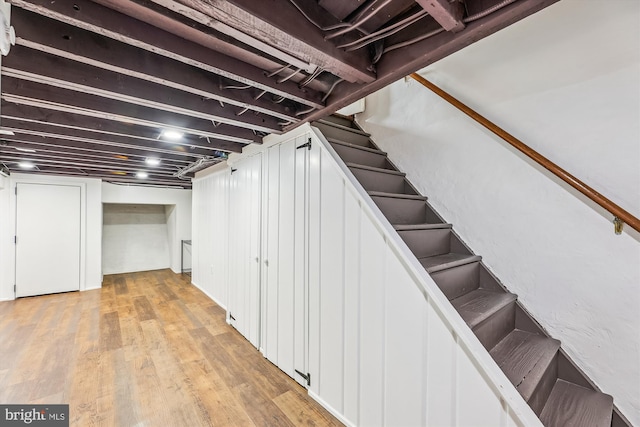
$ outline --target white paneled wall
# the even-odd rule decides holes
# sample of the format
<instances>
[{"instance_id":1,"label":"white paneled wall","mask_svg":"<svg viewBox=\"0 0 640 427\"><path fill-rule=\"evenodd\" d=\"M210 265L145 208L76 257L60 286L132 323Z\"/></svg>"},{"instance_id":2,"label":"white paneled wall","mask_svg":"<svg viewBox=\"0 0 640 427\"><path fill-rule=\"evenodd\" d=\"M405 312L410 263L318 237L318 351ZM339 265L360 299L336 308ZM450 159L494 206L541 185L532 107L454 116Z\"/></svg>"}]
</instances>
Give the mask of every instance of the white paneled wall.
<instances>
[{"instance_id":1,"label":"white paneled wall","mask_svg":"<svg viewBox=\"0 0 640 427\"><path fill-rule=\"evenodd\" d=\"M540 426L538 419L478 341L344 165L321 134L306 125L287 135L268 137L259 153L231 160L236 171L229 182L221 179L222 172L194 181L194 198L198 213L194 234L194 280L201 280L202 269L209 263L202 244L195 243L207 219L205 199L224 200L229 193L229 223L218 223L212 227L229 226L229 308L251 324L241 324L237 318L235 326L273 362L299 381L294 369L311 374L310 395L348 425L375 426ZM204 187L209 180L229 183L227 188ZM311 138L312 150L297 149ZM254 304L253 293L262 300L261 306ZM260 338L251 329L258 323ZM262 185L262 198L255 192ZM256 273L262 282L255 286Z\"/></svg>"},{"instance_id":2,"label":"white paneled wall","mask_svg":"<svg viewBox=\"0 0 640 427\"><path fill-rule=\"evenodd\" d=\"M262 153L258 153L234 163L231 171L229 201L229 293L227 309L230 323L256 347L260 347L260 306L261 296L260 281L262 260L261 247L262 231L261 226L262 204Z\"/></svg>"},{"instance_id":3,"label":"white paneled wall","mask_svg":"<svg viewBox=\"0 0 640 427\"><path fill-rule=\"evenodd\" d=\"M228 299L228 219L229 169L225 168L193 180L193 210L192 260L192 282L221 306L226 308Z\"/></svg>"},{"instance_id":4,"label":"white paneled wall","mask_svg":"<svg viewBox=\"0 0 640 427\"><path fill-rule=\"evenodd\" d=\"M265 187L263 248L264 252L262 291L263 295L262 316L262 337L261 346L264 356L303 385L307 383L296 371L307 373L307 331L308 327L307 306L307 268L308 226L307 222L308 204L308 183L309 151L303 146L307 140L302 136L271 147L265 151Z\"/></svg>"}]
</instances>

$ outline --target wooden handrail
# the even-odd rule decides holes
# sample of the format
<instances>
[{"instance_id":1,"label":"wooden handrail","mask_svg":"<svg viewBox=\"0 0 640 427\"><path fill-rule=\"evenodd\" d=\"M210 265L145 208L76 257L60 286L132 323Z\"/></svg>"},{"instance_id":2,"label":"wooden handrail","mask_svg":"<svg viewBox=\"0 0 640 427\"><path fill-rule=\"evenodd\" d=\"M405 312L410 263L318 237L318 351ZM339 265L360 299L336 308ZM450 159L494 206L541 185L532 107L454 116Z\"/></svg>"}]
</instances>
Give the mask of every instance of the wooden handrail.
<instances>
[{"instance_id":1,"label":"wooden handrail","mask_svg":"<svg viewBox=\"0 0 640 427\"><path fill-rule=\"evenodd\" d=\"M622 230L622 224L625 223L640 233L640 220L627 211L574 176L540 154L506 131L432 83L417 73L412 73L411 77L457 108L533 160L542 166L600 206L614 215L614 222L616 234L620 234Z\"/></svg>"}]
</instances>

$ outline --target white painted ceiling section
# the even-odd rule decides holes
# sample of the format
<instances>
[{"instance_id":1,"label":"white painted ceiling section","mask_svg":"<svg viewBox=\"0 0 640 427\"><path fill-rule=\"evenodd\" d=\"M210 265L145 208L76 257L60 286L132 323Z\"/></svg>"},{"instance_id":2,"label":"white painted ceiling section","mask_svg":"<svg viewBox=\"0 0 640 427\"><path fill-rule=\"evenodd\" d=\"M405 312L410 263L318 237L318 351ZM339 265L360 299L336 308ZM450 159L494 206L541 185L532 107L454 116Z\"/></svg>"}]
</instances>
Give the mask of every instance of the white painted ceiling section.
<instances>
[{"instance_id":1,"label":"white painted ceiling section","mask_svg":"<svg viewBox=\"0 0 640 427\"><path fill-rule=\"evenodd\" d=\"M561 339L565 350L605 393L613 394L616 404L633 424L640 424L640 248L637 233L626 232L616 237L609 217L580 200L494 136L413 80L398 82L367 98L367 109L357 120L390 157L473 249L555 338ZM420 73L635 215L640 217L640 2L633 0L600 1L564 0L423 70Z\"/></svg>"}]
</instances>

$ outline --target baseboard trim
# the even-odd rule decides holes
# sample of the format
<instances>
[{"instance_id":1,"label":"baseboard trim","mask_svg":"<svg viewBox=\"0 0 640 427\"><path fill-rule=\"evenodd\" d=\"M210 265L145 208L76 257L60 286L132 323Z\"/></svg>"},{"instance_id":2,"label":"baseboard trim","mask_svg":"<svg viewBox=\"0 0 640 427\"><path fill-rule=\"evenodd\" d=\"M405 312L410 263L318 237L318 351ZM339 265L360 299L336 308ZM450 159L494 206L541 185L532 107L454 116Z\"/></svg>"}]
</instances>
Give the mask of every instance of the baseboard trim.
<instances>
[{"instance_id":1,"label":"baseboard trim","mask_svg":"<svg viewBox=\"0 0 640 427\"><path fill-rule=\"evenodd\" d=\"M220 307L224 310L227 311L226 305L223 304L219 302L216 298L211 295L204 289L196 283L195 282L191 282L191 284L197 288Z\"/></svg>"},{"instance_id":2,"label":"baseboard trim","mask_svg":"<svg viewBox=\"0 0 640 427\"><path fill-rule=\"evenodd\" d=\"M351 421L346 419L343 415L326 402L311 390L308 388L308 394L311 398L317 402L347 427L357 427Z\"/></svg>"}]
</instances>

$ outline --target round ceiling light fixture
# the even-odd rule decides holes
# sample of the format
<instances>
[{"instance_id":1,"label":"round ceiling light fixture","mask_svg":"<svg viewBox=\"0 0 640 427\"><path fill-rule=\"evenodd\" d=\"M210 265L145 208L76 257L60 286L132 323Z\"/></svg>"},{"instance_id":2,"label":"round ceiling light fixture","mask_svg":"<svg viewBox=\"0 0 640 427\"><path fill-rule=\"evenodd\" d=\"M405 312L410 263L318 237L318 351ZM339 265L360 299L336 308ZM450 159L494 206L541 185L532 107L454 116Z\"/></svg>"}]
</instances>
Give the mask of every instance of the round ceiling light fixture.
<instances>
[{"instance_id":1,"label":"round ceiling light fixture","mask_svg":"<svg viewBox=\"0 0 640 427\"><path fill-rule=\"evenodd\" d=\"M26 161L21 161L23 162L19 162L18 165L21 169L31 169L35 168L36 165L34 163Z\"/></svg>"},{"instance_id":2,"label":"round ceiling light fixture","mask_svg":"<svg viewBox=\"0 0 640 427\"><path fill-rule=\"evenodd\" d=\"M181 140L184 135L183 133L176 130L170 129L166 129L165 131L164 129L160 135L161 138L171 140Z\"/></svg>"}]
</instances>

